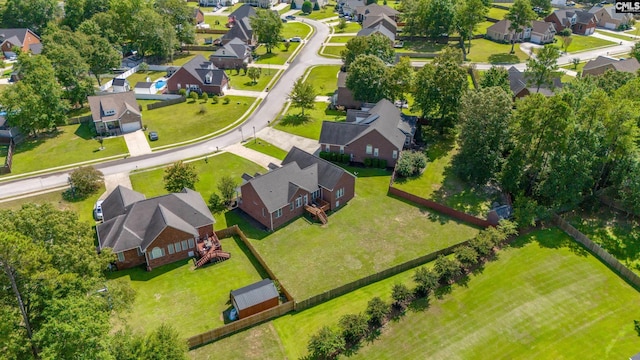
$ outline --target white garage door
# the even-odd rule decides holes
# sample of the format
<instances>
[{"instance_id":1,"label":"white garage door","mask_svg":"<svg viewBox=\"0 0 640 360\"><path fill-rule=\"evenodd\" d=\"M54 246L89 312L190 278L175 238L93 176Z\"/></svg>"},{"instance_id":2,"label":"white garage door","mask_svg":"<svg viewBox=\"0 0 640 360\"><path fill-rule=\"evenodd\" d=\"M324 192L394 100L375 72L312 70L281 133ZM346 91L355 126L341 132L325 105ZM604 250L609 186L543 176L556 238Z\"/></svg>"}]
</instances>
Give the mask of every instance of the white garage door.
<instances>
[{"instance_id":1,"label":"white garage door","mask_svg":"<svg viewBox=\"0 0 640 360\"><path fill-rule=\"evenodd\" d=\"M616 25L613 23L605 23L605 28L614 30L616 29Z\"/></svg>"},{"instance_id":2,"label":"white garage door","mask_svg":"<svg viewBox=\"0 0 640 360\"><path fill-rule=\"evenodd\" d=\"M125 123L121 125L121 130L123 133L127 133L135 131L140 129L141 128L140 123L136 122L132 122L134 123Z\"/></svg>"},{"instance_id":3,"label":"white garage door","mask_svg":"<svg viewBox=\"0 0 640 360\"><path fill-rule=\"evenodd\" d=\"M532 34L531 37L530 41L533 43L537 44L541 44L542 40L540 35L536 35Z\"/></svg>"},{"instance_id":4,"label":"white garage door","mask_svg":"<svg viewBox=\"0 0 640 360\"><path fill-rule=\"evenodd\" d=\"M228 83L226 84L222 87L222 92L224 93L227 89L228 91Z\"/></svg>"}]
</instances>

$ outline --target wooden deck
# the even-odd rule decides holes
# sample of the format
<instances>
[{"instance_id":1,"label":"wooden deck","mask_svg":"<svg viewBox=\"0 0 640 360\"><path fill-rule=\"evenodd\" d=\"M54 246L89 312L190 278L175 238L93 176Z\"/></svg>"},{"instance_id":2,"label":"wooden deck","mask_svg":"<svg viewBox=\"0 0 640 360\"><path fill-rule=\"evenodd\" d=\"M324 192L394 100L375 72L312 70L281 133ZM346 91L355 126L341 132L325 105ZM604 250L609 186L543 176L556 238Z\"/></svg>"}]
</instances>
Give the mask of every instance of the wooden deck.
<instances>
[{"instance_id":1,"label":"wooden deck","mask_svg":"<svg viewBox=\"0 0 640 360\"><path fill-rule=\"evenodd\" d=\"M214 233L203 239L198 240L196 245L198 257L198 259L196 262L196 268L200 267L210 262L217 262L226 260L230 258L231 254L227 252L222 251L222 247L220 241Z\"/></svg>"},{"instance_id":2,"label":"wooden deck","mask_svg":"<svg viewBox=\"0 0 640 360\"><path fill-rule=\"evenodd\" d=\"M305 205L305 210L311 214L323 224L327 224L328 222L328 218L323 208L324 207L320 207L315 204L310 204L312 205ZM328 202L327 205L328 207Z\"/></svg>"}]
</instances>

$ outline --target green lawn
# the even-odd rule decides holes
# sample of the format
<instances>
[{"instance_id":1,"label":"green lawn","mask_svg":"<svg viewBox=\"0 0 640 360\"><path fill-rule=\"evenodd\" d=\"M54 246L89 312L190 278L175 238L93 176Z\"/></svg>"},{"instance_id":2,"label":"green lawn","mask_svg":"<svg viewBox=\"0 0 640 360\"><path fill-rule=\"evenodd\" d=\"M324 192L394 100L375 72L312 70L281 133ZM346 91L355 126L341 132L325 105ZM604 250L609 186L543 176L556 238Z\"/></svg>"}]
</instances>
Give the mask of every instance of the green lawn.
<instances>
[{"instance_id":1,"label":"green lawn","mask_svg":"<svg viewBox=\"0 0 640 360\"><path fill-rule=\"evenodd\" d=\"M322 102L316 102L313 109L309 109L305 110L305 114L306 118L304 119L299 116L301 112L300 108L289 107L283 118L276 123L275 128L287 132L297 135L313 139L319 139L322 123L324 121L344 121L346 118L346 113L335 110L328 109L328 103Z\"/></svg>"},{"instance_id":2,"label":"green lawn","mask_svg":"<svg viewBox=\"0 0 640 360\"><path fill-rule=\"evenodd\" d=\"M287 153L286 151L262 139L258 138L256 140L252 139L245 143L244 146L250 149L260 152L278 159L282 160L286 157Z\"/></svg>"},{"instance_id":3,"label":"green lawn","mask_svg":"<svg viewBox=\"0 0 640 360\"><path fill-rule=\"evenodd\" d=\"M320 54L320 55L330 57L341 57L341 52L346 49L346 46L342 45L343 46L326 46L321 49Z\"/></svg>"},{"instance_id":4,"label":"green lawn","mask_svg":"<svg viewBox=\"0 0 640 360\"><path fill-rule=\"evenodd\" d=\"M500 20L504 19L508 11L506 10L493 7L490 7L488 12L486 16L492 18L499 20Z\"/></svg>"},{"instance_id":5,"label":"green lawn","mask_svg":"<svg viewBox=\"0 0 640 360\"><path fill-rule=\"evenodd\" d=\"M343 33L356 33L362 29L361 25L359 23L355 22L347 22L347 24L344 30L340 30L337 26L333 26L334 30L334 32L338 34Z\"/></svg>"},{"instance_id":6,"label":"green lawn","mask_svg":"<svg viewBox=\"0 0 640 360\"><path fill-rule=\"evenodd\" d=\"M337 75L340 70L340 65L320 65L312 68L305 82L312 84L318 95L325 96L331 96L334 92L337 87Z\"/></svg>"},{"instance_id":7,"label":"green lawn","mask_svg":"<svg viewBox=\"0 0 640 360\"><path fill-rule=\"evenodd\" d=\"M253 62L257 64L263 64L284 65L289 58L295 51L300 44L291 42L288 50L286 50L284 45L285 44L281 43L276 47L272 49L272 53L266 54L266 46L260 46L256 49L256 53L259 58Z\"/></svg>"},{"instance_id":8,"label":"green lawn","mask_svg":"<svg viewBox=\"0 0 640 360\"><path fill-rule=\"evenodd\" d=\"M478 24L475 31L474 30L474 34L486 34L487 28L493 25L494 23L487 21L485 21Z\"/></svg>"},{"instance_id":9,"label":"green lawn","mask_svg":"<svg viewBox=\"0 0 640 360\"><path fill-rule=\"evenodd\" d=\"M602 35L615 38L626 41L634 41L635 39L631 37L624 35L622 32L618 33L614 33L607 31L596 30L596 33L598 33Z\"/></svg>"},{"instance_id":10,"label":"green lawn","mask_svg":"<svg viewBox=\"0 0 640 360\"><path fill-rule=\"evenodd\" d=\"M473 62L506 63L518 63L527 59L528 55L522 52L517 43L514 49L516 54L510 54L511 46L510 44L502 44L486 39L475 39L471 41L471 50L467 57L468 60Z\"/></svg>"},{"instance_id":11,"label":"green lawn","mask_svg":"<svg viewBox=\"0 0 640 360\"><path fill-rule=\"evenodd\" d=\"M569 53L582 51L609 46L617 45L616 43L591 36L574 35L572 38L573 39L567 50ZM556 36L557 39L556 46L560 47L562 43L559 36Z\"/></svg>"},{"instance_id":12,"label":"green lawn","mask_svg":"<svg viewBox=\"0 0 640 360\"><path fill-rule=\"evenodd\" d=\"M284 23L282 29L281 36L287 39L293 37L301 37L303 40L310 32L311 34L312 29L309 25L305 23L295 22Z\"/></svg>"},{"instance_id":13,"label":"green lawn","mask_svg":"<svg viewBox=\"0 0 640 360\"><path fill-rule=\"evenodd\" d=\"M636 36L640 36L640 27L638 26L637 25L635 29L625 31L624 33Z\"/></svg>"},{"instance_id":14,"label":"green lawn","mask_svg":"<svg viewBox=\"0 0 640 360\"><path fill-rule=\"evenodd\" d=\"M17 209L21 208L23 204L31 203L40 204L50 203L56 208L60 210L69 210L74 212L77 214L80 221L87 223L93 226L95 223L93 216L93 206L98 199L105 191L104 185L94 194L84 199L70 202L65 200L63 197L63 191L55 191L4 202L0 202L0 209Z\"/></svg>"},{"instance_id":15,"label":"green lawn","mask_svg":"<svg viewBox=\"0 0 640 360\"><path fill-rule=\"evenodd\" d=\"M332 36L331 38L330 36L326 42L331 43L346 43L350 40L354 38L356 36Z\"/></svg>"},{"instance_id":16,"label":"green lawn","mask_svg":"<svg viewBox=\"0 0 640 360\"><path fill-rule=\"evenodd\" d=\"M285 353L277 333L272 323L270 322L264 324L258 325L246 330L228 337L218 340L214 343L206 345L195 350L189 352L190 359L195 360L239 359L248 360L281 359L285 359Z\"/></svg>"},{"instance_id":17,"label":"green lawn","mask_svg":"<svg viewBox=\"0 0 640 360\"><path fill-rule=\"evenodd\" d=\"M56 131L49 133L41 133L37 139L27 139L16 147L13 159L12 173L9 175L14 175L87 161L118 155L124 156L129 152L123 137L105 138L103 144L104 150L99 150L100 144L93 137L93 132L88 124L59 126Z\"/></svg>"},{"instance_id":18,"label":"green lawn","mask_svg":"<svg viewBox=\"0 0 640 360\"><path fill-rule=\"evenodd\" d=\"M496 5L507 7L512 7L514 3L496 3Z\"/></svg>"},{"instance_id":19,"label":"green lawn","mask_svg":"<svg viewBox=\"0 0 640 360\"><path fill-rule=\"evenodd\" d=\"M433 42L418 40L408 40L403 42L403 48L394 48L395 52L404 53L409 53L413 52L418 53L436 53L441 51L441 50L448 45L442 44L438 44Z\"/></svg>"},{"instance_id":20,"label":"green lawn","mask_svg":"<svg viewBox=\"0 0 640 360\"><path fill-rule=\"evenodd\" d=\"M561 66L562 68L570 70L575 71L580 75L583 69L587 62L580 62L576 67L572 64Z\"/></svg>"},{"instance_id":21,"label":"green lawn","mask_svg":"<svg viewBox=\"0 0 640 360\"><path fill-rule=\"evenodd\" d=\"M468 84L469 89L475 89L471 75L468 74L467 76Z\"/></svg>"},{"instance_id":22,"label":"green lawn","mask_svg":"<svg viewBox=\"0 0 640 360\"><path fill-rule=\"evenodd\" d=\"M199 54L208 59L211 54L215 53L212 51L187 51L174 55L173 61L166 64L167 65L176 66L180 67L195 57L195 55ZM214 38L215 38L215 34L211 34Z\"/></svg>"},{"instance_id":23,"label":"green lawn","mask_svg":"<svg viewBox=\"0 0 640 360\"><path fill-rule=\"evenodd\" d=\"M227 30L226 25L228 21L228 16L218 15L205 15L205 23L209 25L211 29L223 30ZM208 34L211 36L217 37L222 36L219 34Z\"/></svg>"},{"instance_id":24,"label":"green lawn","mask_svg":"<svg viewBox=\"0 0 640 360\"><path fill-rule=\"evenodd\" d=\"M148 71L147 73L137 72L129 76L127 79L132 89L133 89L138 82L146 82L148 76L152 82L168 74L164 71Z\"/></svg>"},{"instance_id":25,"label":"green lawn","mask_svg":"<svg viewBox=\"0 0 640 360\"><path fill-rule=\"evenodd\" d=\"M611 210L608 207L602 206L593 212L582 210L578 210L562 215L566 220L592 240L601 246L622 263L637 274L640 275L640 233L638 230L640 225L636 219Z\"/></svg>"},{"instance_id":26,"label":"green lawn","mask_svg":"<svg viewBox=\"0 0 640 360\"><path fill-rule=\"evenodd\" d=\"M416 177L406 179L398 178L394 184L394 187L421 197L433 200L440 203L445 204L453 208L482 218L486 217L487 212L490 208L491 202L498 195L491 195L479 190L473 189L458 178L451 169L451 162L457 151L453 148L451 143L441 142L430 146L427 151L428 163L424 172Z\"/></svg>"},{"instance_id":27,"label":"green lawn","mask_svg":"<svg viewBox=\"0 0 640 360\"><path fill-rule=\"evenodd\" d=\"M491 359L626 359L638 352L639 341L633 322L640 310L640 295L604 265L583 250L557 229L535 232L518 240L513 246L499 253L497 261L487 264L481 274L471 277L463 286L456 285L441 299L431 299L428 309L412 311L399 321L390 323L373 343L365 345L352 359L468 359L476 358Z\"/></svg>"},{"instance_id":28,"label":"green lawn","mask_svg":"<svg viewBox=\"0 0 640 360\"><path fill-rule=\"evenodd\" d=\"M223 12L226 13L231 13L238 9L239 7L243 5L243 3L236 3L230 7L226 7Z\"/></svg>"},{"instance_id":29,"label":"green lawn","mask_svg":"<svg viewBox=\"0 0 640 360\"><path fill-rule=\"evenodd\" d=\"M230 176L240 184L242 173L254 174L267 171L263 167L248 160L230 153L223 152L204 159L191 162L198 174L199 180L195 185L195 190L199 192L207 203L210 197L213 192L220 193L217 189L217 183L222 176ZM144 194L148 197L152 197L162 195L168 193L164 188L163 174L164 176L164 168L146 171L134 172L130 175L133 189ZM216 221L215 228L220 230L233 224L227 225L225 214L215 214Z\"/></svg>"},{"instance_id":30,"label":"green lawn","mask_svg":"<svg viewBox=\"0 0 640 360\"><path fill-rule=\"evenodd\" d=\"M194 103L191 99L186 102L147 111L146 101L137 101L143 105L142 118L143 124L147 126L150 131L158 131L159 140L150 142L151 148L190 140L213 133L224 128L239 119L249 108L255 99L250 97L232 96L227 96L219 99L218 104L213 104L210 98L206 104L199 100ZM225 97L231 100L229 104L222 103ZM201 110L206 111L201 114ZM179 119L175 116L179 115Z\"/></svg>"},{"instance_id":31,"label":"green lawn","mask_svg":"<svg viewBox=\"0 0 640 360\"><path fill-rule=\"evenodd\" d=\"M312 11L312 13L308 15L307 15L300 13L296 16L303 19L306 18L316 20L320 20L333 17L337 17L338 15L339 14L334 11L334 6L327 6L323 9L317 10Z\"/></svg>"},{"instance_id":32,"label":"green lawn","mask_svg":"<svg viewBox=\"0 0 640 360\"><path fill-rule=\"evenodd\" d=\"M247 220L236 213L228 213L227 224L238 223L281 282L291 293L293 297L299 301L414 258L472 238L479 230L386 195L391 174L385 170L358 168L347 168L358 173L356 184L356 195L346 206L331 214L327 225L312 224L305 218L300 218L272 233L262 231L245 224Z\"/></svg>"},{"instance_id":33,"label":"green lawn","mask_svg":"<svg viewBox=\"0 0 640 360\"><path fill-rule=\"evenodd\" d=\"M229 292L260 280L265 277L262 270L256 269L252 263L251 254L241 241L233 238L221 239L222 249L231 254L231 258L223 262L209 265L196 270L191 258L153 269L150 273L141 267L109 273L107 275L110 280L118 278L128 279L136 294L136 298L131 311L122 315L129 326L135 331L149 331L164 323L170 324L185 338L225 325L223 313L231 309L229 302Z\"/></svg>"},{"instance_id":34,"label":"green lawn","mask_svg":"<svg viewBox=\"0 0 640 360\"><path fill-rule=\"evenodd\" d=\"M261 68L261 73L259 78L255 84L253 82L242 70L238 73L234 70L225 70L230 79L230 85L232 89L247 90L259 91L263 91L267 85L277 73L280 70L272 69Z\"/></svg>"}]
</instances>

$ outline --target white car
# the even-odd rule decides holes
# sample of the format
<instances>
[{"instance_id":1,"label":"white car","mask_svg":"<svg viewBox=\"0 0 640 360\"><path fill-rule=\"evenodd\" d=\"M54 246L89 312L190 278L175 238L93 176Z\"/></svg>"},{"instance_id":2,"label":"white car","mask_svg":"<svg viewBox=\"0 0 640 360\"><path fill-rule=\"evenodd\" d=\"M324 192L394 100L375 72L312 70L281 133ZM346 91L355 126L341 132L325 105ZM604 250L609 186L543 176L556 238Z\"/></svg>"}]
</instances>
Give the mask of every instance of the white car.
<instances>
[{"instance_id":1,"label":"white car","mask_svg":"<svg viewBox=\"0 0 640 360\"><path fill-rule=\"evenodd\" d=\"M103 220L103 214L101 204L102 206L103 200L99 200L95 203L94 208L94 218L96 221L100 221Z\"/></svg>"}]
</instances>

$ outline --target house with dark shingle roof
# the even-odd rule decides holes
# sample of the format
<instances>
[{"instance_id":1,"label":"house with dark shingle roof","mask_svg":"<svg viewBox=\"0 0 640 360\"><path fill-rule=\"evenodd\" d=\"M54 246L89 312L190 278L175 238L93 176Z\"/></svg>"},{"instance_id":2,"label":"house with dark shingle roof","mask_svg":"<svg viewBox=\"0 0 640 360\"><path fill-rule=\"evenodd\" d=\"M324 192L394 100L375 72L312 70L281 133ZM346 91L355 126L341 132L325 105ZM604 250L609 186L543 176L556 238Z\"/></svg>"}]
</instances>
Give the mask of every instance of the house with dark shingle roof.
<instances>
[{"instance_id":1,"label":"house with dark shingle roof","mask_svg":"<svg viewBox=\"0 0 640 360\"><path fill-rule=\"evenodd\" d=\"M355 9L355 14L359 22L363 22L370 16L376 16L385 15L397 22L400 12L386 5L378 5L377 3L373 3L365 6L360 6Z\"/></svg>"},{"instance_id":2,"label":"house with dark shingle roof","mask_svg":"<svg viewBox=\"0 0 640 360\"><path fill-rule=\"evenodd\" d=\"M385 14L380 14L382 15L368 16L362 24L362 28L357 34L357 36L369 36L373 34L379 34L383 35L389 39L392 44L395 40L397 30L397 26L396 22Z\"/></svg>"},{"instance_id":3,"label":"house with dark shingle roof","mask_svg":"<svg viewBox=\"0 0 640 360\"><path fill-rule=\"evenodd\" d=\"M554 25L550 22L534 20L531 24L523 29L523 31L517 33L513 30L508 29L512 23L508 20L504 19L487 28L486 35L489 39L500 42L510 43L513 41L518 42L525 41L529 41L536 44L545 44L553 42L556 33Z\"/></svg>"},{"instance_id":4,"label":"house with dark shingle roof","mask_svg":"<svg viewBox=\"0 0 640 360\"><path fill-rule=\"evenodd\" d=\"M230 299L231 303L238 313L238 318L241 319L258 313L273 307L278 306L279 302L279 294L272 280L268 279L263 279L263 280L236 290L230 291Z\"/></svg>"},{"instance_id":5,"label":"house with dark shingle roof","mask_svg":"<svg viewBox=\"0 0 640 360\"><path fill-rule=\"evenodd\" d=\"M38 36L30 30L25 28L21 28L17 29L0 29L0 49L3 53L12 52L13 47L18 47L24 52L30 52L34 54L40 54L42 49L42 45Z\"/></svg>"},{"instance_id":6,"label":"house with dark shingle roof","mask_svg":"<svg viewBox=\"0 0 640 360\"><path fill-rule=\"evenodd\" d=\"M195 256L196 240L213 234L215 221L206 204L199 193L186 188L181 192L146 199L144 195L122 186L117 186L102 203L103 215L103 223L97 225L98 251L108 248L117 256L116 265L118 269L125 269L145 264L148 270L156 267Z\"/></svg>"},{"instance_id":7,"label":"house with dark shingle roof","mask_svg":"<svg viewBox=\"0 0 640 360\"><path fill-rule=\"evenodd\" d=\"M141 112L133 91L106 94L105 95L91 96L87 98L96 132L99 134L107 133L116 134L133 132L142 129Z\"/></svg>"},{"instance_id":8,"label":"house with dark shingle roof","mask_svg":"<svg viewBox=\"0 0 640 360\"><path fill-rule=\"evenodd\" d=\"M295 147L293 147L282 162L281 166L264 174L256 174L252 176L245 173L242 177L240 209L246 213L269 230L273 230L304 214L307 206L322 208L326 210L336 210L353 198L355 191L355 176L338 166Z\"/></svg>"},{"instance_id":9,"label":"house with dark shingle roof","mask_svg":"<svg viewBox=\"0 0 640 360\"><path fill-rule=\"evenodd\" d=\"M203 23L205 19L204 14L200 8L198 7L194 7L192 13L192 17L194 25L197 25Z\"/></svg>"},{"instance_id":10,"label":"house with dark shingle roof","mask_svg":"<svg viewBox=\"0 0 640 360\"><path fill-rule=\"evenodd\" d=\"M635 74L640 70L640 64L637 59L633 57L626 59L618 59L602 56L600 56L595 59L591 60L584 65L582 72L582 76L591 75L600 75L609 70L632 73Z\"/></svg>"},{"instance_id":11,"label":"house with dark shingle roof","mask_svg":"<svg viewBox=\"0 0 640 360\"><path fill-rule=\"evenodd\" d=\"M237 38L241 40L250 46L255 46L257 43L253 30L250 23L250 18L256 15L256 9L248 4L244 4L229 15L227 25L231 29L221 37L220 41L223 45Z\"/></svg>"},{"instance_id":12,"label":"house with dark shingle roof","mask_svg":"<svg viewBox=\"0 0 640 360\"><path fill-rule=\"evenodd\" d=\"M217 67L221 69L235 69L240 68L251 62L252 60L250 47L241 39L235 38L216 50L213 54L209 56L209 60Z\"/></svg>"},{"instance_id":13,"label":"house with dark shingle roof","mask_svg":"<svg viewBox=\"0 0 640 360\"><path fill-rule=\"evenodd\" d=\"M365 5L365 1L363 0L339 0L338 3L339 12L344 15L347 16L355 16L356 9Z\"/></svg>"},{"instance_id":14,"label":"house with dark shingle roof","mask_svg":"<svg viewBox=\"0 0 640 360\"><path fill-rule=\"evenodd\" d=\"M545 96L552 96L555 92L555 88L561 88L563 85L559 76L555 76L552 80L553 82L551 87L544 85L538 89L536 85L530 85L526 78L525 73L512 66L512 67L508 69L510 88L513 94L514 98L521 98L533 93L539 93Z\"/></svg>"},{"instance_id":15,"label":"house with dark shingle roof","mask_svg":"<svg viewBox=\"0 0 640 360\"><path fill-rule=\"evenodd\" d=\"M199 93L204 92L210 94L223 95L229 84L229 78L223 70L219 69L201 55L196 55L193 59L186 63L172 74L167 80L167 88L169 93L177 93L181 89L186 89L189 91L195 91Z\"/></svg>"},{"instance_id":16,"label":"house with dark shingle roof","mask_svg":"<svg viewBox=\"0 0 640 360\"><path fill-rule=\"evenodd\" d=\"M413 138L415 134L417 121L415 117L405 115L392 103L384 98L368 110L348 110L346 122L339 122L323 121L319 142L322 151L331 152L337 152L341 154L349 154L352 162L364 163L366 158L377 158L386 160L389 167L393 167L399 157L402 150L413 143Z\"/></svg>"},{"instance_id":17,"label":"house with dark shingle roof","mask_svg":"<svg viewBox=\"0 0 640 360\"><path fill-rule=\"evenodd\" d=\"M559 9L561 10L556 10L546 17L544 19L545 21L553 23L557 33L560 32L566 28L570 28L574 34L586 35L590 35L594 33L598 22L598 19L596 15L586 10L576 9Z\"/></svg>"}]
</instances>

